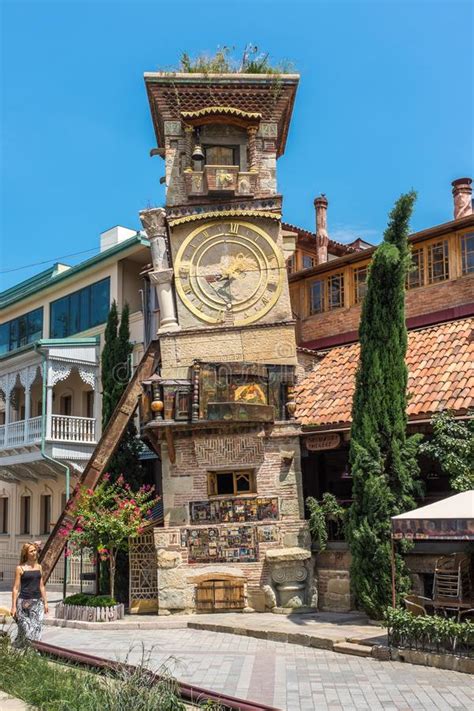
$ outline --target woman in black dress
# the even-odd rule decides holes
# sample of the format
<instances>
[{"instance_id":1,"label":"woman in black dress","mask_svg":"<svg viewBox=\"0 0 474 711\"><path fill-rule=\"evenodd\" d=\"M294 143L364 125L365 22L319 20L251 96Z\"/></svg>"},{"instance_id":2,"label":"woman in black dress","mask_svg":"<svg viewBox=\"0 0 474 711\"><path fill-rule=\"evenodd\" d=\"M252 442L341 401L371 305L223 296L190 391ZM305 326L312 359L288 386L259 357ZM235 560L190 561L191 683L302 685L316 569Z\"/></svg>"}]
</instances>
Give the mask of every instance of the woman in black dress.
<instances>
[{"instance_id":1,"label":"woman in black dress","mask_svg":"<svg viewBox=\"0 0 474 711\"><path fill-rule=\"evenodd\" d=\"M12 606L11 613L18 625L18 636L16 641L18 645L23 645L30 641L40 641L44 613L49 612L41 566L38 562L38 549L34 543L27 543L22 546L19 566L17 566L12 594Z\"/></svg>"}]
</instances>

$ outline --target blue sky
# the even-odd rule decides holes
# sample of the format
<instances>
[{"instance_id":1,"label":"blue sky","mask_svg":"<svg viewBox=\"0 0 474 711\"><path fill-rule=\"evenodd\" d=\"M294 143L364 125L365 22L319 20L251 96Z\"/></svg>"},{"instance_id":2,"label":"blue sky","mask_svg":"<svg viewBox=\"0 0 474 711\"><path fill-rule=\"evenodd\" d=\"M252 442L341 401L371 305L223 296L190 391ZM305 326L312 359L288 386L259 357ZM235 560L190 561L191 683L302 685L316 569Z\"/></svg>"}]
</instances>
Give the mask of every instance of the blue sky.
<instances>
[{"instance_id":1,"label":"blue sky","mask_svg":"<svg viewBox=\"0 0 474 711\"><path fill-rule=\"evenodd\" d=\"M328 217L331 237L347 240L359 235L377 243L383 231L388 210L401 192L414 188L420 193L411 227L417 230L452 219L451 180L473 173L473 83L472 42L473 4L468 0L289 1L271 0L148 2L120 0L32 2L2 0L1 203L1 271L61 257L67 263L76 263L97 251L99 233L116 224L139 229L138 211L150 204L163 204L164 191L158 180L165 170L161 159L147 157L155 142L144 87L143 72L175 66L181 52L213 51L218 45L234 46L240 51L249 41L270 52L272 59L291 59L302 76L285 155L279 160L279 188L284 196L284 220L312 229L314 224L313 197L324 191L330 201ZM0 288L5 288L45 268L48 264L0 274ZM70 259L63 255L92 250Z\"/></svg>"}]
</instances>

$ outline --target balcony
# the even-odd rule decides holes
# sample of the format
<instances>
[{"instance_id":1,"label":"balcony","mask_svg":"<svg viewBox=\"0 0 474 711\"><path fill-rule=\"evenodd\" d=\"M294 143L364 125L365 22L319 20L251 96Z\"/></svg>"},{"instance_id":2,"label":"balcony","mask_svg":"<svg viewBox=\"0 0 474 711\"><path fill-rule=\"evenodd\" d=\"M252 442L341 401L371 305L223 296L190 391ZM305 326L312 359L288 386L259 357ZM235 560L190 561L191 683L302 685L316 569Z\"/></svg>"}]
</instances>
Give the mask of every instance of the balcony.
<instances>
[{"instance_id":1,"label":"balcony","mask_svg":"<svg viewBox=\"0 0 474 711\"><path fill-rule=\"evenodd\" d=\"M26 419L0 426L0 450L14 448L39 442L41 441L41 432L42 416Z\"/></svg>"},{"instance_id":2,"label":"balcony","mask_svg":"<svg viewBox=\"0 0 474 711\"><path fill-rule=\"evenodd\" d=\"M95 426L95 418L80 417L59 415L51 415L50 420L50 440L63 442L96 443ZM42 425L42 416L26 419L0 426L0 450L22 447L26 445L41 443Z\"/></svg>"},{"instance_id":3,"label":"balcony","mask_svg":"<svg viewBox=\"0 0 474 711\"><path fill-rule=\"evenodd\" d=\"M100 434L99 428L98 368L97 343L95 339L65 339L60 341L40 341L39 352L33 350L8 358L0 366L0 476L7 479L39 476L45 467L41 444L44 438L43 451L47 456L72 466L80 472L89 458ZM60 466L56 466L58 473L64 471ZM46 414L43 423L43 406ZM53 462L49 468L56 468Z\"/></svg>"},{"instance_id":4,"label":"balcony","mask_svg":"<svg viewBox=\"0 0 474 711\"><path fill-rule=\"evenodd\" d=\"M256 193L257 187L257 172L241 172L238 166L229 166L205 165L203 171L194 171L190 169L185 172L186 191L189 197L216 196L228 196L251 197Z\"/></svg>"}]
</instances>

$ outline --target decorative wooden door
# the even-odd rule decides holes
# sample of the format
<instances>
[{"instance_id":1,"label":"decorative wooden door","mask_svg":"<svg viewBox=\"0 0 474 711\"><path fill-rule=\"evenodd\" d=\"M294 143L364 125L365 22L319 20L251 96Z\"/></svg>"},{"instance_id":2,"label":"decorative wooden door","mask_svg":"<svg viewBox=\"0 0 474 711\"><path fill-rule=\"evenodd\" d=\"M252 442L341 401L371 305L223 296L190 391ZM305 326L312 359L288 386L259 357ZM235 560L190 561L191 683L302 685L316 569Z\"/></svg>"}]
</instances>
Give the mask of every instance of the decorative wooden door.
<instances>
[{"instance_id":1,"label":"decorative wooden door","mask_svg":"<svg viewBox=\"0 0 474 711\"><path fill-rule=\"evenodd\" d=\"M196 586L196 610L212 612L243 609L245 605L244 592L244 582L239 579L231 579L229 580L213 580L202 582Z\"/></svg>"}]
</instances>

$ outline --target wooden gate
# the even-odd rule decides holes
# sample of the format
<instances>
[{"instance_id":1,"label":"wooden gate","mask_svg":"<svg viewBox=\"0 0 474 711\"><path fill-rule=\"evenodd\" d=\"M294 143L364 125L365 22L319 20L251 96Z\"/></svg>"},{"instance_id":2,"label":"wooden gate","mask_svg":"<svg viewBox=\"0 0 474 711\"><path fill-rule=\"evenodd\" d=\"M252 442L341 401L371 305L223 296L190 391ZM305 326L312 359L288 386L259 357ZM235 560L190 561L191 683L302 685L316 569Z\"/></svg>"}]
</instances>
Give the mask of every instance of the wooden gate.
<instances>
[{"instance_id":1,"label":"wooden gate","mask_svg":"<svg viewBox=\"0 0 474 711\"><path fill-rule=\"evenodd\" d=\"M199 583L196 587L196 610L204 612L214 612L243 609L245 605L244 590L244 581L237 579L229 579L225 580L210 580Z\"/></svg>"}]
</instances>

